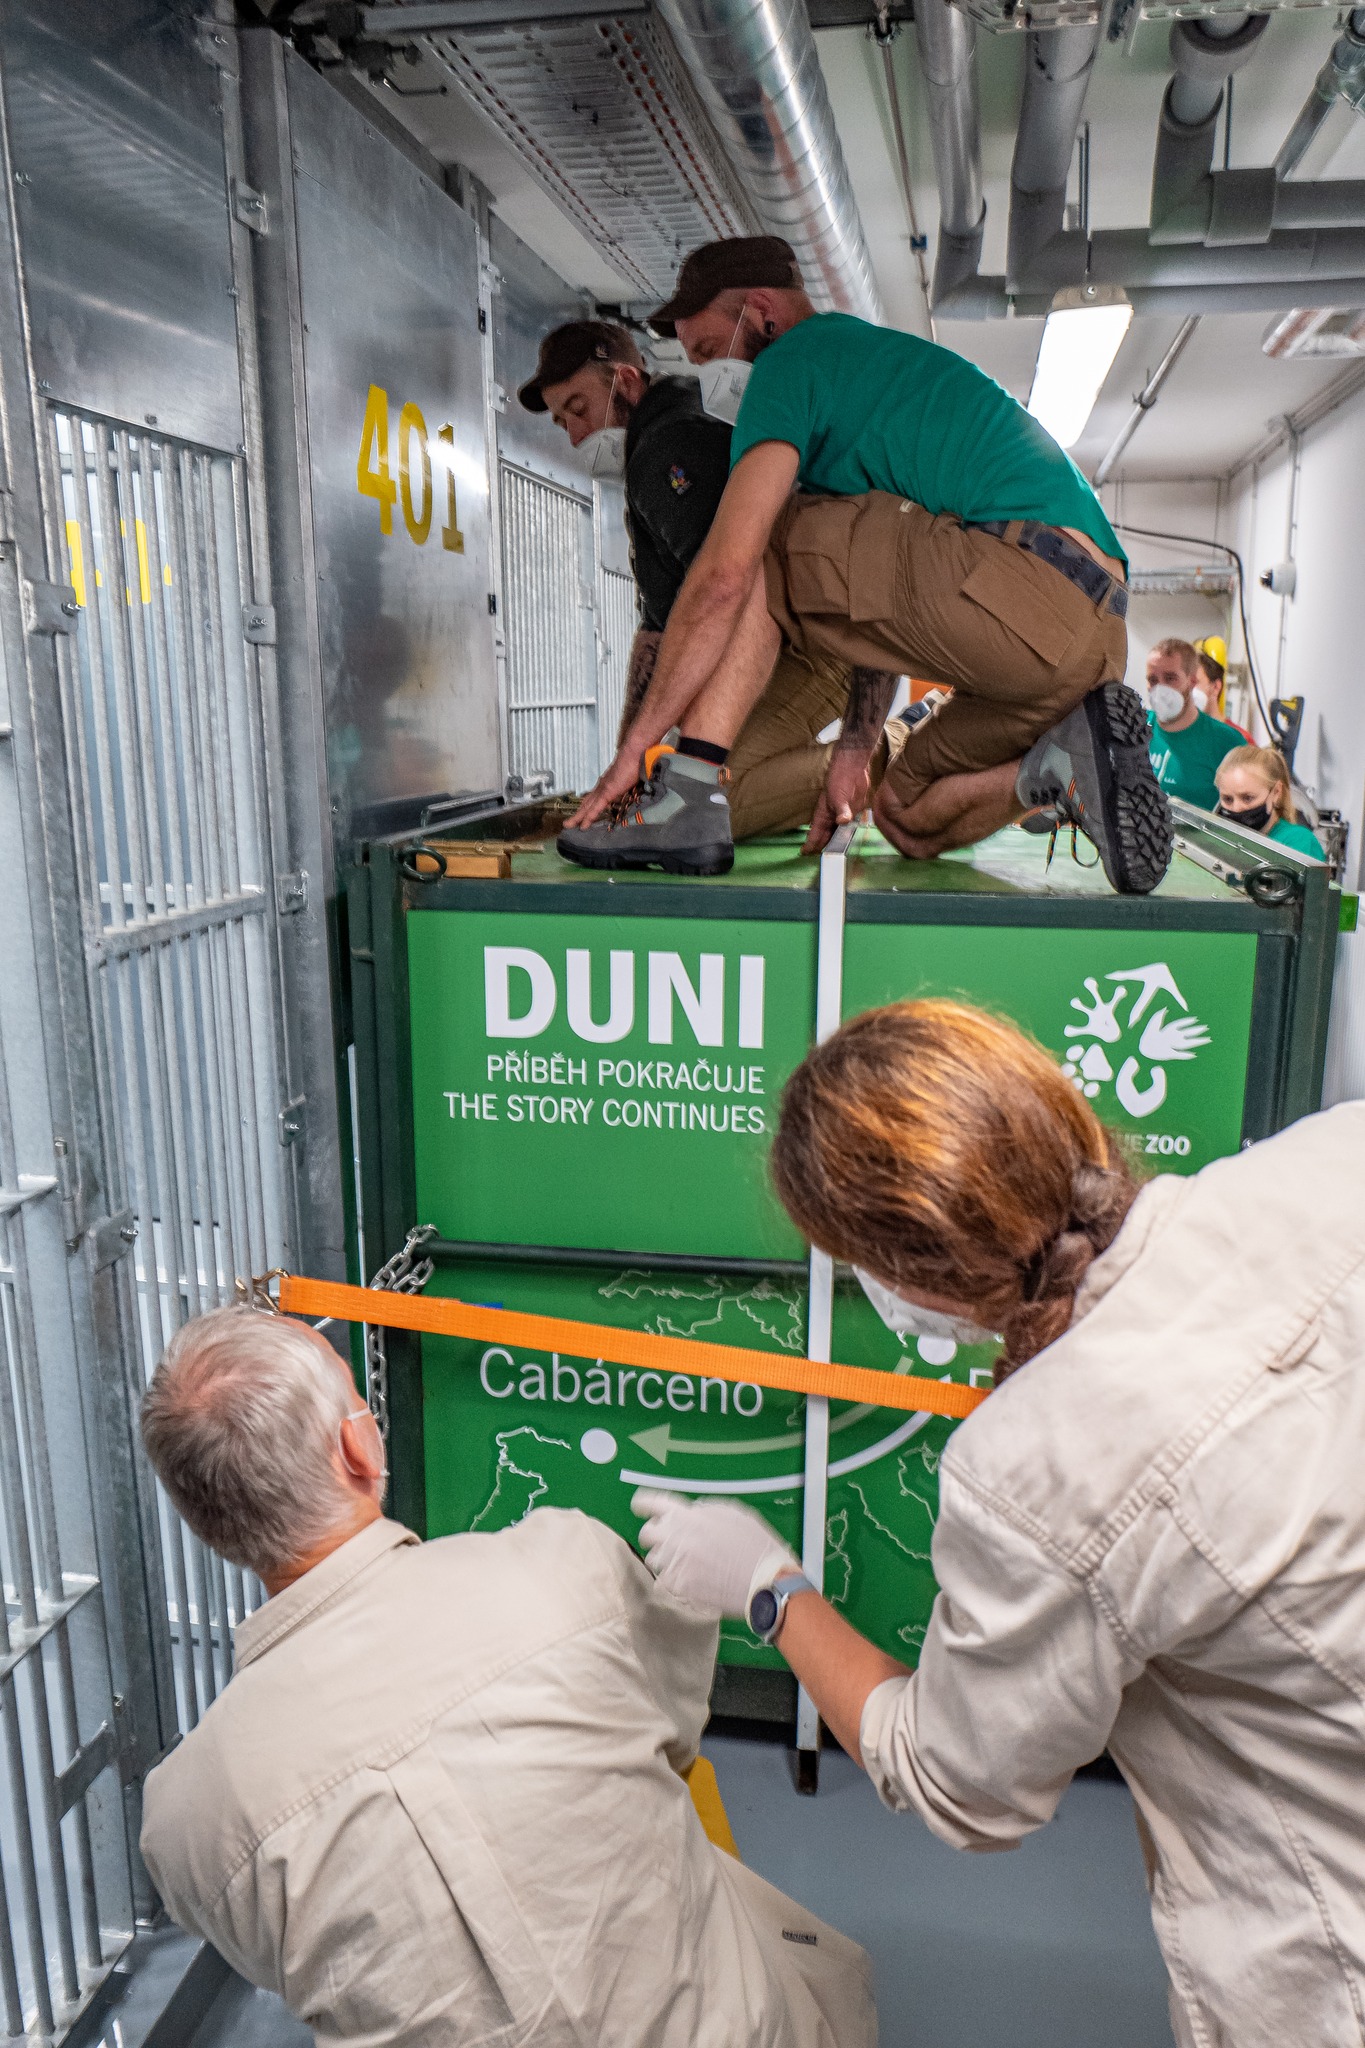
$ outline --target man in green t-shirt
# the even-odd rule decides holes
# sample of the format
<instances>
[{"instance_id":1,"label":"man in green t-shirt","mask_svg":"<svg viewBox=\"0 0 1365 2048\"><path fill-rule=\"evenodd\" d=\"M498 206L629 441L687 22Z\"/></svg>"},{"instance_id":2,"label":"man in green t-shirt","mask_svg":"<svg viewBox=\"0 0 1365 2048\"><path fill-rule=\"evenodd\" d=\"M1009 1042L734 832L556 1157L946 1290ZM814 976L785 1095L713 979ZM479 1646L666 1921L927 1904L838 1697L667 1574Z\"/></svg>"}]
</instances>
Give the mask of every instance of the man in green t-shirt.
<instances>
[{"instance_id":1,"label":"man in green t-shirt","mask_svg":"<svg viewBox=\"0 0 1365 2048\"><path fill-rule=\"evenodd\" d=\"M1151 771L1140 699L1121 684L1126 662L1124 557L1096 498L1069 458L1005 391L955 352L839 314L816 314L787 243L763 236L707 245L685 259L674 296L652 323L680 340L701 371L704 404L718 385L740 390L728 486L670 616L648 695L615 760L559 839L561 853L586 865L719 873L733 863L724 784L726 751L767 681L781 645L848 664L854 683L811 844L867 802L867 766L900 674L951 685L954 695L912 731L880 788L873 816L902 852L921 859L975 841L1031 810L1090 836L1116 889L1145 894L1164 874L1172 844L1168 807ZM676 750L653 751L674 724L680 734Z\"/></svg>"},{"instance_id":2,"label":"man in green t-shirt","mask_svg":"<svg viewBox=\"0 0 1365 2048\"><path fill-rule=\"evenodd\" d=\"M1166 638L1150 651L1145 670L1151 708L1148 714L1150 754L1155 774L1166 794L1211 811L1218 807L1219 795L1214 776L1220 763L1231 750L1244 745L1244 737L1237 729L1201 711L1193 693L1202 683L1198 653L1192 644L1177 638Z\"/></svg>"}]
</instances>

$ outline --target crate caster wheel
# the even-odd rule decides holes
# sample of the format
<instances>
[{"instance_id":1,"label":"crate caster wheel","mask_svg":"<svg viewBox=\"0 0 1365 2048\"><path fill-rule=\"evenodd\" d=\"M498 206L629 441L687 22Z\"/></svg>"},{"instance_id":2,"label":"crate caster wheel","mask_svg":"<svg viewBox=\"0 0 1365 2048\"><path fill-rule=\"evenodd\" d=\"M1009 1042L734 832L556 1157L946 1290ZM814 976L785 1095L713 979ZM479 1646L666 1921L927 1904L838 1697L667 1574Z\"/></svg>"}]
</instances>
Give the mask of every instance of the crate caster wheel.
<instances>
[{"instance_id":1,"label":"crate caster wheel","mask_svg":"<svg viewBox=\"0 0 1365 2048\"><path fill-rule=\"evenodd\" d=\"M796 1751L796 1788L799 1794L806 1796L816 1796L819 1787L820 1755L819 1749L801 1749Z\"/></svg>"}]
</instances>

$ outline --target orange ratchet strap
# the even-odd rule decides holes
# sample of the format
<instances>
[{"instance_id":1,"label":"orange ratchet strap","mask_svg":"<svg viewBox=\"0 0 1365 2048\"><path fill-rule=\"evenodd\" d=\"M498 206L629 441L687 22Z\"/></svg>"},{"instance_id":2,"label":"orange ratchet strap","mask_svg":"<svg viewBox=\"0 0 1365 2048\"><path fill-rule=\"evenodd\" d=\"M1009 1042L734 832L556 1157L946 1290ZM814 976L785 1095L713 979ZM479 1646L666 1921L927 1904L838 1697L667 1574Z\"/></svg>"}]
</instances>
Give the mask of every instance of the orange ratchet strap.
<instances>
[{"instance_id":1,"label":"orange ratchet strap","mask_svg":"<svg viewBox=\"0 0 1365 2048\"><path fill-rule=\"evenodd\" d=\"M516 1311L480 1307L449 1298L414 1295L280 1274L278 1302L282 1312L403 1329L488 1343L509 1343L582 1359L599 1358L620 1365L746 1383L789 1392L964 1419L986 1398L989 1391L947 1382L641 1332Z\"/></svg>"}]
</instances>

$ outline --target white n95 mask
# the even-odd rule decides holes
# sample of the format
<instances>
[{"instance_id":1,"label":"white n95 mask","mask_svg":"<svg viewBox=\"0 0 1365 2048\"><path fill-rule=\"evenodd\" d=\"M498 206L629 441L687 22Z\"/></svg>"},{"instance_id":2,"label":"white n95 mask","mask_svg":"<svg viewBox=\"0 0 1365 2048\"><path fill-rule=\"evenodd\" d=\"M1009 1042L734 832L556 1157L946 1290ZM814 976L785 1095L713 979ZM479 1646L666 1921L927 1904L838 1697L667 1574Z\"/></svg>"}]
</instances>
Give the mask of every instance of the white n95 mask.
<instances>
[{"instance_id":1,"label":"white n95 mask","mask_svg":"<svg viewBox=\"0 0 1365 2048\"><path fill-rule=\"evenodd\" d=\"M710 416L732 425L736 423L741 402L753 365L748 361L726 356L698 366L702 408Z\"/></svg>"},{"instance_id":2,"label":"white n95 mask","mask_svg":"<svg viewBox=\"0 0 1365 2048\"><path fill-rule=\"evenodd\" d=\"M1170 723L1180 717L1184 710L1186 701L1181 692L1168 685L1156 684L1151 686L1148 693L1151 707L1159 723Z\"/></svg>"},{"instance_id":3,"label":"white n95 mask","mask_svg":"<svg viewBox=\"0 0 1365 2048\"><path fill-rule=\"evenodd\" d=\"M936 1311L909 1300L856 1265L853 1270L867 1297L886 1326L899 1336L918 1336L947 1339L958 1344L969 1345L993 1342L996 1335L968 1319Z\"/></svg>"},{"instance_id":4,"label":"white n95 mask","mask_svg":"<svg viewBox=\"0 0 1365 2048\"><path fill-rule=\"evenodd\" d=\"M625 475L627 429L623 427L605 427L587 436L579 444L578 453L587 460L591 477L601 480L618 479Z\"/></svg>"}]
</instances>

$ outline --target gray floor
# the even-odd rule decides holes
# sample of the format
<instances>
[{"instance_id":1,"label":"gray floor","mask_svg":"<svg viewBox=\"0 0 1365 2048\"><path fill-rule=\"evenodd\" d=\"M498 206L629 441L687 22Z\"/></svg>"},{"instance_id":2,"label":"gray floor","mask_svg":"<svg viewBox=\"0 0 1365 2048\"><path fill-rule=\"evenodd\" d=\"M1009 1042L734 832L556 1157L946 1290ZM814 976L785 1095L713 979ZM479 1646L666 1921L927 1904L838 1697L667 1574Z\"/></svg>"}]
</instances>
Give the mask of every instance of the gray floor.
<instances>
[{"instance_id":1,"label":"gray floor","mask_svg":"<svg viewBox=\"0 0 1365 2048\"><path fill-rule=\"evenodd\" d=\"M883 1810L866 1778L839 1752L824 1756L818 1797L796 1795L784 1751L745 1740L712 1737L706 1743L744 1862L867 1947L874 1960L882 2048L1172 2048L1163 1968L1153 1935L1129 1794L1121 1784L1092 1779L1073 1783L1053 1823L1010 1853L980 1856L950 1851L916 1819Z\"/></svg>"},{"instance_id":2,"label":"gray floor","mask_svg":"<svg viewBox=\"0 0 1365 2048\"><path fill-rule=\"evenodd\" d=\"M917 1820L885 1812L862 1775L837 1751L824 1757L818 1797L801 1799L793 1788L788 1753L778 1746L714 1736L706 1742L744 1861L867 1947L874 1960L883 2048L1171 2048L1163 1970L1151 1930L1129 1795L1121 1785L1092 1779L1073 1784L1054 1823L1011 1853L989 1856L958 1855L938 1842ZM194 2048L309 2048L313 2037L274 1998L234 1980L223 1988L194 2039Z\"/></svg>"}]
</instances>

